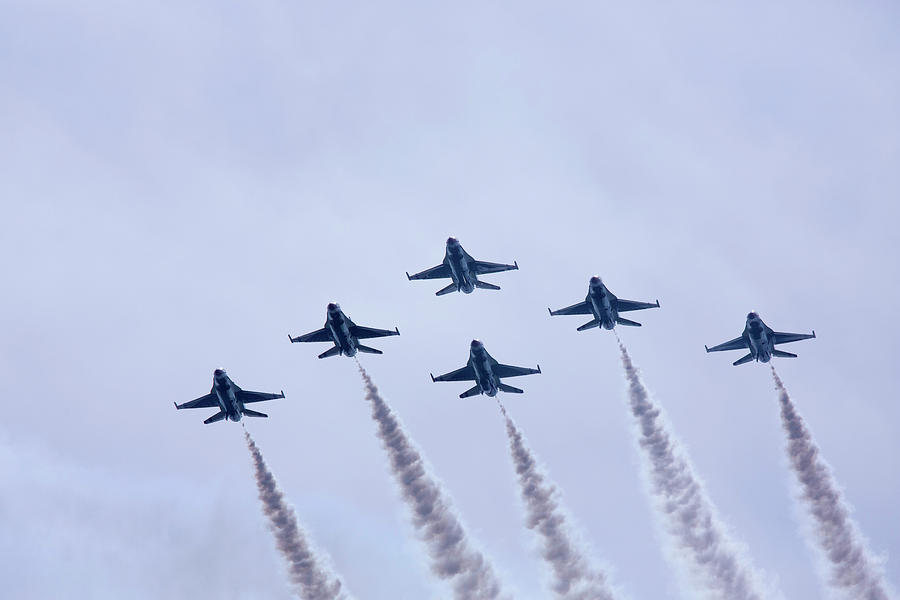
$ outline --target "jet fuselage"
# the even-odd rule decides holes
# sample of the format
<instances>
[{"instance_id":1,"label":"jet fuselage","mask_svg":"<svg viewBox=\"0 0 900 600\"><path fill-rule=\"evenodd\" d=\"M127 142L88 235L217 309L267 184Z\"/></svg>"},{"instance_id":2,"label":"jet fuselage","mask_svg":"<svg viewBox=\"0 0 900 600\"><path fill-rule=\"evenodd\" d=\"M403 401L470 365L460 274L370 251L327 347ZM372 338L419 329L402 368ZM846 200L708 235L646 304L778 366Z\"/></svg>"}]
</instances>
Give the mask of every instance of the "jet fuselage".
<instances>
[{"instance_id":1,"label":"jet fuselage","mask_svg":"<svg viewBox=\"0 0 900 600\"><path fill-rule=\"evenodd\" d=\"M215 369L214 374L213 386L221 411L225 414L227 419L236 422L241 421L243 408L242 403L237 399L234 388L234 384L223 369Z\"/></svg>"},{"instance_id":2,"label":"jet fuselage","mask_svg":"<svg viewBox=\"0 0 900 600\"><path fill-rule=\"evenodd\" d=\"M748 347L751 354L756 361L765 363L770 361L774 350L774 339L768 335L769 329L762 321L757 313L753 312L748 313L744 334L748 342Z\"/></svg>"},{"instance_id":3,"label":"jet fuselage","mask_svg":"<svg viewBox=\"0 0 900 600\"><path fill-rule=\"evenodd\" d=\"M482 342L475 340L471 344L469 362L474 370L477 383L483 393L490 397L496 396L498 392L498 386L492 370L490 358Z\"/></svg>"},{"instance_id":4,"label":"jet fuselage","mask_svg":"<svg viewBox=\"0 0 900 600\"><path fill-rule=\"evenodd\" d=\"M599 320L601 326L605 329L610 330L614 328L618 315L614 305L614 298L605 286L600 278L595 276L591 278L589 285L589 290L586 300L591 305L595 318Z\"/></svg>"},{"instance_id":5,"label":"jet fuselage","mask_svg":"<svg viewBox=\"0 0 900 600\"><path fill-rule=\"evenodd\" d=\"M447 241L444 261L449 267L452 281L456 285L457 290L469 294L473 292L475 288L475 281L477 281L477 276L470 270L466 255L461 245L456 238L450 237Z\"/></svg>"},{"instance_id":6,"label":"jet fuselage","mask_svg":"<svg viewBox=\"0 0 900 600\"><path fill-rule=\"evenodd\" d=\"M339 346L342 354L349 357L354 357L357 353L356 343L350 332L348 320L342 311L339 305L330 302L327 307L327 317L326 326L330 331L335 344Z\"/></svg>"}]
</instances>

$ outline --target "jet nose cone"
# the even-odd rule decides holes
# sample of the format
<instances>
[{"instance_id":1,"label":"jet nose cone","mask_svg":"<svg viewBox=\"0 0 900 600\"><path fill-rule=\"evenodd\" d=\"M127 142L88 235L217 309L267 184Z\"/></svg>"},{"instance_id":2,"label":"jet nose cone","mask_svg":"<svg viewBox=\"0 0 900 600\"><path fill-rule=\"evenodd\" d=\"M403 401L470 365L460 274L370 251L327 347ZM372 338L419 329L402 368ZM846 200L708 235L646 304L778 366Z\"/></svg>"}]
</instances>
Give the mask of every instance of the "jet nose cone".
<instances>
[{"instance_id":1,"label":"jet nose cone","mask_svg":"<svg viewBox=\"0 0 900 600\"><path fill-rule=\"evenodd\" d=\"M747 315L747 319L750 320L755 320L759 318L758 314L755 312L751 312Z\"/></svg>"},{"instance_id":2,"label":"jet nose cone","mask_svg":"<svg viewBox=\"0 0 900 600\"><path fill-rule=\"evenodd\" d=\"M457 238L450 236L447 240L447 245L455 245L459 243L457 239Z\"/></svg>"},{"instance_id":3,"label":"jet nose cone","mask_svg":"<svg viewBox=\"0 0 900 600\"><path fill-rule=\"evenodd\" d=\"M602 283L602 281L600 277L595 275L596 276L591 277L590 282L591 285L597 285L601 283Z\"/></svg>"},{"instance_id":4,"label":"jet nose cone","mask_svg":"<svg viewBox=\"0 0 900 600\"><path fill-rule=\"evenodd\" d=\"M215 377L220 377L224 376L225 372L223 369L215 369L214 374Z\"/></svg>"},{"instance_id":5,"label":"jet nose cone","mask_svg":"<svg viewBox=\"0 0 900 600\"><path fill-rule=\"evenodd\" d=\"M482 346L484 346L482 342L478 340L473 340L471 343L471 348L474 349L479 349L484 347Z\"/></svg>"},{"instance_id":6,"label":"jet nose cone","mask_svg":"<svg viewBox=\"0 0 900 600\"><path fill-rule=\"evenodd\" d=\"M338 309L338 304L334 303L329 303L327 306L327 310L332 311L334 311Z\"/></svg>"}]
</instances>

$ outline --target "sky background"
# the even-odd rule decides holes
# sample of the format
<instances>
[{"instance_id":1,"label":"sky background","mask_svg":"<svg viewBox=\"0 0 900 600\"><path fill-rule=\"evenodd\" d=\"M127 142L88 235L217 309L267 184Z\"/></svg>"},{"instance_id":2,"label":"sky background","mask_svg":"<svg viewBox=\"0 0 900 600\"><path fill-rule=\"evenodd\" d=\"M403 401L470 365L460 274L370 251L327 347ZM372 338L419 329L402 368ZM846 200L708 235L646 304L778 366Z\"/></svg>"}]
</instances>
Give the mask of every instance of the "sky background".
<instances>
[{"instance_id":1,"label":"sky background","mask_svg":"<svg viewBox=\"0 0 900 600\"><path fill-rule=\"evenodd\" d=\"M247 390L284 391L288 398L263 405L270 418L246 423L310 535L358 599L448 599L449 587L431 577L386 463L352 359L315 360L328 346L289 344L287 338L322 327L327 302L337 301L358 325L400 329L402 336L372 342L386 354L360 358L447 490L473 539L519 599L547 598L545 572L524 519L501 416L487 397L457 399L465 384L433 384L428 376L461 367L476 336L500 362L543 368L543 374L511 381L527 393L502 398L563 497L564 507L625 599L692 599L665 555L643 482L615 339L610 331L574 331L586 318L548 316L546 311L582 300L595 273L621 298L661 302L662 309L633 314L645 327L619 331L723 517L784 598L826 598L817 557L803 541L809 523L796 503L771 376L765 365L730 366L739 353L706 355L702 347L735 338L752 308L775 330L816 331L818 339L791 345L801 358L775 363L894 586L900 585L900 370L898 219L900 215L900 12L894 2L667 3L415 2L350 3L84 2L6 0L0 17L0 333L0 384L6 415L0 429L0 582L8 598L290 598L284 567L265 526L239 425L202 425L207 410L175 412L173 405L207 393L217 366ZM476 259L519 263L520 271L484 277L503 290L434 297L445 282L408 282L404 275L439 264L447 235L455 235Z\"/></svg>"}]
</instances>

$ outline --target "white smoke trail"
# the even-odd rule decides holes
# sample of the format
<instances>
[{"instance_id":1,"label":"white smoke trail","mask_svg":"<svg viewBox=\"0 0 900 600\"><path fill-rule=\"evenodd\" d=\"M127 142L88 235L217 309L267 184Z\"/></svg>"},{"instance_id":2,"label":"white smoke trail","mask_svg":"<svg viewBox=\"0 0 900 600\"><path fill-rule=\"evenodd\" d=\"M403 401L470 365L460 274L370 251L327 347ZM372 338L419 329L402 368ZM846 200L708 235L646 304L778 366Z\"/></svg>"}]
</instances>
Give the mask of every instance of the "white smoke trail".
<instances>
[{"instance_id":1,"label":"white smoke trail","mask_svg":"<svg viewBox=\"0 0 900 600\"><path fill-rule=\"evenodd\" d=\"M522 435L498 399L498 404L505 419L511 455L515 465L527 514L527 527L539 533L542 543L542 555L552 568L554 580L551 587L557 598L565 600L614 600L614 595L608 587L603 573L592 569L571 538L569 527L558 505L556 488L551 484L547 483L532 454L525 444Z\"/></svg>"},{"instance_id":2,"label":"white smoke trail","mask_svg":"<svg viewBox=\"0 0 900 600\"><path fill-rule=\"evenodd\" d=\"M492 600L501 597L501 587L490 565L479 551L471 549L464 530L450 508L439 487L426 472L420 455L402 429L364 368L359 364L359 370L365 383L366 399L371 403L373 420L377 422L378 434L388 454L391 469L401 489L402 496L412 511L412 521L418 533L427 546L431 561L432 571L441 578L451 581L455 597L459 600Z\"/></svg>"},{"instance_id":3,"label":"white smoke trail","mask_svg":"<svg viewBox=\"0 0 900 600\"><path fill-rule=\"evenodd\" d=\"M660 414L660 409L653 404L624 345L619 341L622 362L628 382L631 409L640 427L639 445L643 450L653 495L667 530L679 550L676 555L684 559L696 584L702 586L710 597L728 600L760 600L765 596L756 589L758 585L752 569L739 554L716 515L711 502L702 488L677 441L673 440Z\"/></svg>"},{"instance_id":4,"label":"white smoke trail","mask_svg":"<svg viewBox=\"0 0 900 600\"><path fill-rule=\"evenodd\" d=\"M290 579L302 600L347 600L348 596L343 592L340 580L323 568L308 544L304 534L300 528L294 510L288 505L271 472L268 468L260 451L248 432L244 430L246 441L254 463L256 481L263 510L269 521L269 527L275 537L278 549L287 562Z\"/></svg>"},{"instance_id":5,"label":"white smoke trail","mask_svg":"<svg viewBox=\"0 0 900 600\"><path fill-rule=\"evenodd\" d=\"M819 546L829 561L831 574L830 585L846 597L856 600L888 600L890 596L881 571L851 519L849 510L843 500L829 468L819 456L819 451L775 369L771 368L781 407L782 424L788 439L786 450L792 467L802 488L802 496L814 520Z\"/></svg>"}]
</instances>

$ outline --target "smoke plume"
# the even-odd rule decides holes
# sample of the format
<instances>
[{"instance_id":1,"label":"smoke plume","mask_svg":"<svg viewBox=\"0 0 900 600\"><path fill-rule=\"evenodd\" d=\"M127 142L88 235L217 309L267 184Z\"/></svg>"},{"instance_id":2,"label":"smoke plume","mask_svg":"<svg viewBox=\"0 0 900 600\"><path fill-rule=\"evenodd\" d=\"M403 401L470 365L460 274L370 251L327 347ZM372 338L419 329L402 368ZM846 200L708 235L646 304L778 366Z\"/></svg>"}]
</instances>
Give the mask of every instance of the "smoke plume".
<instances>
[{"instance_id":1,"label":"smoke plume","mask_svg":"<svg viewBox=\"0 0 900 600\"><path fill-rule=\"evenodd\" d=\"M706 495L677 442L672 439L657 407L652 402L624 345L619 341L622 362L628 382L631 409L640 427L639 445L643 450L653 495L666 528L677 548L675 554L685 559L694 580L712 597L730 600L759 600L764 597L757 589L757 584L751 567L744 562L718 519L710 500Z\"/></svg>"},{"instance_id":2,"label":"smoke plume","mask_svg":"<svg viewBox=\"0 0 900 600\"><path fill-rule=\"evenodd\" d=\"M300 528L293 508L288 505L272 474L269 470L260 451L248 432L244 430L246 441L254 463L256 481L263 510L269 521L269 527L275 537L277 547L287 562L290 579L300 597L305 600L345 600L349 597L342 591L342 584L335 576L322 567L307 542L304 533Z\"/></svg>"},{"instance_id":3,"label":"smoke plume","mask_svg":"<svg viewBox=\"0 0 900 600\"><path fill-rule=\"evenodd\" d=\"M787 435L787 454L802 489L802 496L814 521L819 544L830 564L830 584L848 598L856 600L888 600L889 596L883 576L852 521L847 507L843 501L828 467L819 457L819 451L773 366L772 373L781 406L782 425Z\"/></svg>"},{"instance_id":4,"label":"smoke plume","mask_svg":"<svg viewBox=\"0 0 900 600\"><path fill-rule=\"evenodd\" d=\"M510 451L520 483L522 497L526 508L528 528L534 530L540 535L542 546L541 553L545 561L551 566L553 573L552 589L557 598L568 600L613 600L614 595L608 587L603 573L593 570L572 540L568 525L558 505L556 488L551 484L547 483L532 454L525 444L521 434L498 399L498 404L505 419Z\"/></svg>"},{"instance_id":5,"label":"smoke plume","mask_svg":"<svg viewBox=\"0 0 900 600\"><path fill-rule=\"evenodd\" d=\"M426 472L420 455L411 443L365 370L360 364L359 369L365 384L366 398L371 404L373 420L377 422L378 434L388 454L391 469L401 489L402 496L412 511L412 521L419 535L426 545L431 559L431 570L440 578L452 581L455 599L462 600L496 599L502 595L500 585L490 565L479 552L471 548L464 530L450 508L439 487Z\"/></svg>"}]
</instances>

